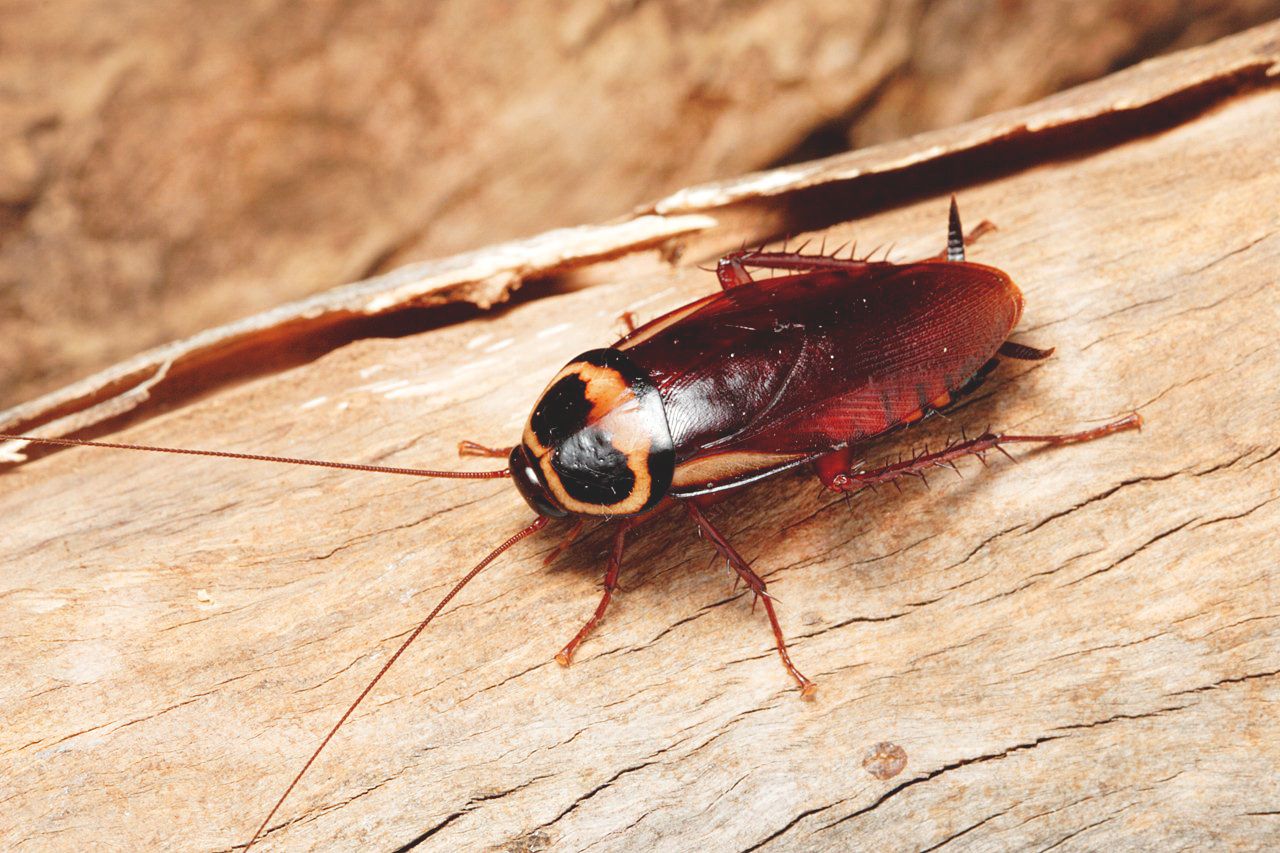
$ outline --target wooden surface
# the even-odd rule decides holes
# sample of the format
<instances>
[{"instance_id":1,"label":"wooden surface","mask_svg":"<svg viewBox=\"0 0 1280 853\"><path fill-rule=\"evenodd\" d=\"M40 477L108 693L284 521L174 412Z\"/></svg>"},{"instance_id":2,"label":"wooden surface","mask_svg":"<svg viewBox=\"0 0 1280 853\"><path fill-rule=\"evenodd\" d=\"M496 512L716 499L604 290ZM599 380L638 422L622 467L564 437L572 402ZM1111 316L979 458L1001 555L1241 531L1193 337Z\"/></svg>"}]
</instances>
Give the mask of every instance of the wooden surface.
<instances>
[{"instance_id":1,"label":"wooden surface","mask_svg":"<svg viewBox=\"0 0 1280 853\"><path fill-rule=\"evenodd\" d=\"M622 214L632 206L695 182L844 150L851 136L862 145L956 122L1030 100L1164 51L1204 42L1280 15L1280 0L1077 0L1071 3L1011 3L1006 0L881 0L846 3L805 0L512 3L498 0L390 4L373 0L256 0L251 4L180 0L152 3L46 0L0 4L0 364L0 406L13 405L155 345L408 263Z\"/></svg>"},{"instance_id":2,"label":"wooden surface","mask_svg":"<svg viewBox=\"0 0 1280 853\"><path fill-rule=\"evenodd\" d=\"M283 810L263 849L761 850L1261 847L1280 843L1280 580L1273 534L1280 521L1280 335L1279 90L1273 85L1280 26L1216 48L1252 57L1192 111L1161 106L1136 126L1081 125L1052 146L1033 134L975 146L968 175L930 166L927 146L902 176L911 197L823 231L829 242L896 243L895 259L935 252L943 239L947 192L958 186L969 223L987 216L1000 226L971 255L1008 270L1028 297L1018 341L1059 348L1049 362L1007 366L955 416L878 447L872 457L988 424L1035 431L1086 425L1135 409L1148 420L1143 433L961 469L966 473L843 501L820 493L813 477L779 477L715 509L713 517L776 591L796 663L820 684L816 702L801 701L777 661L766 625L681 517L659 518L637 531L613 610L567 671L550 659L594 606L608 532L591 532L551 570L540 565L559 527L519 546L475 582L387 678ZM437 481L75 450L20 467L0 479L3 532L0 835L6 849L229 849L241 843L308 751L406 631L461 572L531 516L507 484ZM573 354L614 338L625 309L647 317L711 290L714 278L684 263L616 265L614 279L548 290L501 310L409 336L357 339L296 367L211 389L203 399L141 421L113 438L412 465L466 464L451 459L456 440L511 441L547 377ZM882 780L862 766L869 750L887 742L906 753L902 772ZM1140 98L1130 74L1110 83L1116 105ZM850 197L826 212L866 211L866 198ZM811 215L783 191L776 205Z\"/></svg>"}]
</instances>

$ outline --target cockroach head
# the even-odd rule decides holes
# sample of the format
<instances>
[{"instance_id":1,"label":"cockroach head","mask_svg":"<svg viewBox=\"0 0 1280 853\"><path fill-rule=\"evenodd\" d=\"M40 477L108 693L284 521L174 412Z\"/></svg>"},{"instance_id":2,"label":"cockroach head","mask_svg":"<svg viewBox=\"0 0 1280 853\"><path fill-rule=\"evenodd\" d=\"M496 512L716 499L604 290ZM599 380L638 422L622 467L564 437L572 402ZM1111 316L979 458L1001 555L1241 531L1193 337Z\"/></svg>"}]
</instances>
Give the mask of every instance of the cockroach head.
<instances>
[{"instance_id":1,"label":"cockroach head","mask_svg":"<svg viewBox=\"0 0 1280 853\"><path fill-rule=\"evenodd\" d=\"M664 498L672 481L675 465L674 446L659 392L649 378L624 352L612 348L589 351L578 356L557 374L537 402L525 428L519 454L513 454L511 469L526 499L538 512L545 512L536 500L560 509L559 514L611 517L624 517L648 512Z\"/></svg>"},{"instance_id":2,"label":"cockroach head","mask_svg":"<svg viewBox=\"0 0 1280 853\"><path fill-rule=\"evenodd\" d=\"M546 517L563 517L569 514L555 499L539 477L537 469L530 461L527 453L521 444L512 449L509 459L509 469L517 489L529 505L538 515Z\"/></svg>"}]
</instances>

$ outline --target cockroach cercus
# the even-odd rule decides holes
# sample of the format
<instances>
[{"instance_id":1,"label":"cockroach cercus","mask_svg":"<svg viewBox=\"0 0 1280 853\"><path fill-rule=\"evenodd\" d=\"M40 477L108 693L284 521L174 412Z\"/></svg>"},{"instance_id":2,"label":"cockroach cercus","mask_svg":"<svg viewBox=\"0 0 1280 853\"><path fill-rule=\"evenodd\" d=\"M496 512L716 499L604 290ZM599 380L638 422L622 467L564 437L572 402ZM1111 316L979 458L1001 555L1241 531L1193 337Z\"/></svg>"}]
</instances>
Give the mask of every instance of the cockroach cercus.
<instances>
[{"instance_id":1,"label":"cockroach cercus","mask_svg":"<svg viewBox=\"0 0 1280 853\"><path fill-rule=\"evenodd\" d=\"M615 522L613 541L598 607L555 658L564 666L605 613L618 581L627 533L642 520L666 508L679 506L764 607L782 664L806 697L816 686L792 663L767 585L706 516L705 507L733 491L785 471L811 465L826 488L846 494L1017 443L1056 445L1088 441L1142 424L1136 413L1092 429L1041 435L986 433L880 467L867 468L862 460L868 441L945 410L981 383L1001 357L1038 361L1052 353L1008 340L1022 313L1023 295L1006 272L965 260L965 239L953 197L945 252L935 257L904 264L794 251L743 250L723 257L715 268L721 289L632 329L612 346L579 354L554 376L534 407L517 445L500 450L462 441L459 454L506 458L508 467L496 471L460 472L400 468L225 452L6 435L0 439L213 456L433 477L470 479L509 478L537 516L464 575L405 639L326 734L261 822L248 844L252 846L321 752L392 665L463 587L505 551L561 517L575 520L561 550L590 518ZM784 274L754 281L750 269L767 269Z\"/></svg>"}]
</instances>

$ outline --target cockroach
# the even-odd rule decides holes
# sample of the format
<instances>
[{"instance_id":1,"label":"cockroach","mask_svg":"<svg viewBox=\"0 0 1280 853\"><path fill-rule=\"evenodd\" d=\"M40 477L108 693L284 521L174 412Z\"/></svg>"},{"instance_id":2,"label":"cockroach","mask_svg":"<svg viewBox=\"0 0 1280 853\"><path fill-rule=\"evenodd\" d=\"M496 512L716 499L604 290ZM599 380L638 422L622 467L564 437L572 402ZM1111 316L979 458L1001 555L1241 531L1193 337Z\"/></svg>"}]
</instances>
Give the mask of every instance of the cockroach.
<instances>
[{"instance_id":1,"label":"cockroach","mask_svg":"<svg viewBox=\"0 0 1280 853\"><path fill-rule=\"evenodd\" d=\"M510 478L536 516L464 575L403 641L314 749L255 831L247 846L252 846L325 747L400 656L467 584L504 552L561 517L575 521L557 555L592 518L616 523L600 601L588 620L555 657L568 666L579 646L604 616L618 582L627 533L644 519L678 505L764 608L783 667L806 698L816 687L792 662L767 585L703 512L708 505L737 490L786 471L809 465L827 489L846 494L924 472L1016 443L1056 445L1088 441L1142 425L1136 413L1088 430L1036 435L985 432L894 463L868 469L863 461L867 442L947 410L981 384L1002 357L1023 360L1047 359L1052 352L1008 340L1022 313L1023 295L1008 275L995 267L967 261L958 208L952 196L945 252L908 264L828 254L744 249L721 258L714 269L721 289L632 329L612 346L582 353L558 372L538 398L517 446L495 449L465 440L459 454L507 459L505 469L479 472L423 470L216 451L3 435L4 440L189 454L421 476L467 479ZM752 269L784 273L771 278L752 279Z\"/></svg>"}]
</instances>

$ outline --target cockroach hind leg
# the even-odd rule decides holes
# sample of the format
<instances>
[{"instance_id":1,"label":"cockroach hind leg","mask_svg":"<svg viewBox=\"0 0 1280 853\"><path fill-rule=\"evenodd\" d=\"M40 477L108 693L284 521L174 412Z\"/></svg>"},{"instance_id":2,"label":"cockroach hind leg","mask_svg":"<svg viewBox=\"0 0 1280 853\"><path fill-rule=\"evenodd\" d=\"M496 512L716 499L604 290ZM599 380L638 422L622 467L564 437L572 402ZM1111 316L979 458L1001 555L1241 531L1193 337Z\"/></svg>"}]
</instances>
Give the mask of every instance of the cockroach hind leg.
<instances>
[{"instance_id":1,"label":"cockroach hind leg","mask_svg":"<svg viewBox=\"0 0 1280 853\"><path fill-rule=\"evenodd\" d=\"M835 488L852 491L886 482L896 484L899 479L907 475L923 477L925 471L940 466L954 467L954 462L963 457L973 455L985 464L984 454L994 449L1013 459L1003 445L1017 443L1030 443L1054 446L1092 441L1118 432L1141 428L1142 418L1136 412L1101 426L1072 432L1047 434L995 434L988 428L978 437L948 444L941 451L914 455L906 459L865 471L852 471L840 478Z\"/></svg>"},{"instance_id":2,"label":"cockroach hind leg","mask_svg":"<svg viewBox=\"0 0 1280 853\"><path fill-rule=\"evenodd\" d=\"M812 464L814 470L824 487L837 492L844 491L839 485L847 478L850 471L862 466L860 460L855 460L855 452L853 448L846 446L819 456Z\"/></svg>"},{"instance_id":3,"label":"cockroach hind leg","mask_svg":"<svg viewBox=\"0 0 1280 853\"><path fill-rule=\"evenodd\" d=\"M621 522L616 529L607 570L604 578L602 596L593 614L577 633L555 656L556 662L565 667L569 666L578 647L604 616L616 588L621 568L627 530L634 526L634 522Z\"/></svg>"},{"instance_id":4,"label":"cockroach hind leg","mask_svg":"<svg viewBox=\"0 0 1280 853\"><path fill-rule=\"evenodd\" d=\"M556 546L549 552L543 561L543 566L548 566L555 562L572 544L576 539L583 529L586 523L586 519L579 519L575 523Z\"/></svg>"},{"instance_id":5,"label":"cockroach hind leg","mask_svg":"<svg viewBox=\"0 0 1280 853\"><path fill-rule=\"evenodd\" d=\"M737 287L751 284L754 280L745 267L741 257L749 254L746 250L722 257L716 266L716 276L723 290L727 290Z\"/></svg>"},{"instance_id":6,"label":"cockroach hind leg","mask_svg":"<svg viewBox=\"0 0 1280 853\"><path fill-rule=\"evenodd\" d=\"M682 503L699 529L729 563L753 594L753 609L756 602L762 604L770 621L778 653L786 670L798 684L802 698L812 698L817 688L816 684L797 669L791 660L773 602L773 598L768 592L764 581L711 523L693 500L687 500Z\"/></svg>"}]
</instances>

